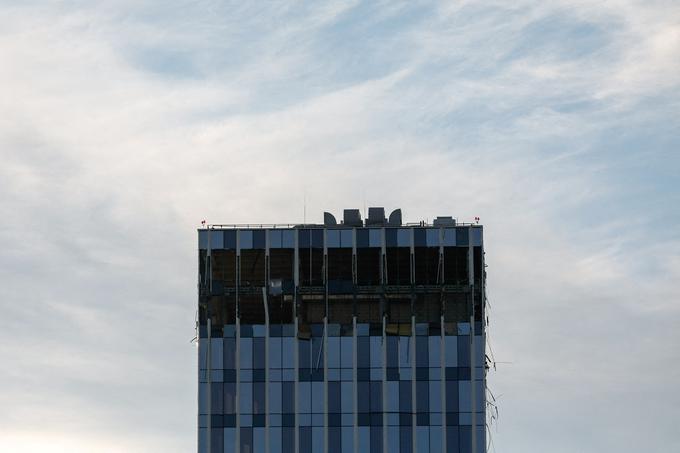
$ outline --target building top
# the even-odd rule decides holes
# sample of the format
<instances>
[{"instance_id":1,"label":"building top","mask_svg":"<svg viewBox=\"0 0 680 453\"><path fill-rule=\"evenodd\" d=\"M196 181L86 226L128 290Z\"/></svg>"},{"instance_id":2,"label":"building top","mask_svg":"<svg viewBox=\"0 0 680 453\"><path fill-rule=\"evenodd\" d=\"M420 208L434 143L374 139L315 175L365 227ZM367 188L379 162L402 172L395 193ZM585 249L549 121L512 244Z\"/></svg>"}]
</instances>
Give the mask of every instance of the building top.
<instances>
[{"instance_id":1,"label":"building top","mask_svg":"<svg viewBox=\"0 0 680 453\"><path fill-rule=\"evenodd\" d=\"M384 207L369 207L368 212L368 217L362 221L360 209L344 209L343 218L339 223L333 214L324 211L324 224L309 223L297 224L293 223L269 224L208 224L198 230L217 229L333 229L360 228L405 227L442 228L440 227L470 226L481 227L480 223L461 223L451 216L438 216L431 222L425 221L402 223L402 216L401 209L394 209L389 217L385 217Z\"/></svg>"}]
</instances>

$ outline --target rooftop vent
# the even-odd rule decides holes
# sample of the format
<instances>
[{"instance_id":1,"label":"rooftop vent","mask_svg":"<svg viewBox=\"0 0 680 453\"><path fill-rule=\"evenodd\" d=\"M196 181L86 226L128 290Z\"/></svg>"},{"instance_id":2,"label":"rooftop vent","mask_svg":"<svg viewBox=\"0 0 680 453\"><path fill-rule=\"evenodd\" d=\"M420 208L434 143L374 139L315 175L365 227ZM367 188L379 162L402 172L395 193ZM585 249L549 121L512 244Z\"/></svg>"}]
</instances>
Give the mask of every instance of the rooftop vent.
<instances>
[{"instance_id":1,"label":"rooftop vent","mask_svg":"<svg viewBox=\"0 0 680 453\"><path fill-rule=\"evenodd\" d=\"M450 216L438 216L433 222L433 226L439 227L446 226L455 226L457 221Z\"/></svg>"},{"instance_id":2,"label":"rooftop vent","mask_svg":"<svg viewBox=\"0 0 680 453\"><path fill-rule=\"evenodd\" d=\"M392 211L392 212L389 216L388 225L393 226L401 226L402 224L402 214L401 209L396 209Z\"/></svg>"},{"instance_id":3,"label":"rooftop vent","mask_svg":"<svg viewBox=\"0 0 680 453\"><path fill-rule=\"evenodd\" d=\"M333 214L326 212L324 212L324 225L327 226L332 226L337 225L337 223L336 219Z\"/></svg>"},{"instance_id":4,"label":"rooftop vent","mask_svg":"<svg viewBox=\"0 0 680 453\"><path fill-rule=\"evenodd\" d=\"M345 209L343 212L343 221L344 225L349 226L360 227L364 225L362 221L361 216L359 209Z\"/></svg>"},{"instance_id":5,"label":"rooftop vent","mask_svg":"<svg viewBox=\"0 0 680 453\"><path fill-rule=\"evenodd\" d=\"M366 226L376 225L380 225L380 226L384 225L386 221L385 216L385 211L383 207L368 207L368 217L366 221Z\"/></svg>"}]
</instances>

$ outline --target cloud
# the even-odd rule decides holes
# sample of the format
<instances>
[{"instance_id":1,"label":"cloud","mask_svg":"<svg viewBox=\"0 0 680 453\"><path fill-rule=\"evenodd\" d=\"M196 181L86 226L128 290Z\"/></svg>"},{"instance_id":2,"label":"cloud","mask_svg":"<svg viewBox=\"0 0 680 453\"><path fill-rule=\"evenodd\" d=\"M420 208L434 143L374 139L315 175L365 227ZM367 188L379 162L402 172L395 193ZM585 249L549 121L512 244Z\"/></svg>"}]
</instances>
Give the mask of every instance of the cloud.
<instances>
[{"instance_id":1,"label":"cloud","mask_svg":"<svg viewBox=\"0 0 680 453\"><path fill-rule=\"evenodd\" d=\"M500 370L490 380L501 397L501 424L494 443L502 451L632 451L673 446L678 398L670 391L680 372L675 359L680 245L677 184L679 15L670 2L481 3L461 2L438 6L419 2L375 4L320 3L267 5L188 1L162 5L154 2L101 3L79 2L6 4L0 17L0 87L0 217L0 309L0 359L11 365L0 371L1 450L16 451L139 451L191 451L195 445L195 350L192 345L196 279L195 230L199 222L300 222L306 198L308 220L320 220L322 211L371 205L402 208L410 222L452 214L465 221L479 215L485 225L493 344Z\"/></svg>"}]
</instances>

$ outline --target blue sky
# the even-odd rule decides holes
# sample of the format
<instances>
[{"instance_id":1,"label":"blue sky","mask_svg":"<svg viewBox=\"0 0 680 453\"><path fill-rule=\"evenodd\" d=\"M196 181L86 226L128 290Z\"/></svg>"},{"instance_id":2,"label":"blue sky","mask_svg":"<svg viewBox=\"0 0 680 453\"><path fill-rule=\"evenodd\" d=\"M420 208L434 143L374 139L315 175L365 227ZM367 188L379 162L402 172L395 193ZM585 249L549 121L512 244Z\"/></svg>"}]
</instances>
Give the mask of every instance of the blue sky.
<instances>
[{"instance_id":1,"label":"blue sky","mask_svg":"<svg viewBox=\"0 0 680 453\"><path fill-rule=\"evenodd\" d=\"M491 311L490 339L499 365L489 382L500 403L500 421L493 429L495 452L680 451L675 425L680 416L680 352L680 208L680 9L673 1L355 2L112 1L0 1L0 249L0 408L0 450L16 452L188 452L195 448L196 351L192 344L196 299L196 229L203 218L214 223L301 222L305 198L308 221L322 221L322 212L366 205L401 209L409 222L451 214L466 222L479 215L485 225Z\"/></svg>"}]
</instances>

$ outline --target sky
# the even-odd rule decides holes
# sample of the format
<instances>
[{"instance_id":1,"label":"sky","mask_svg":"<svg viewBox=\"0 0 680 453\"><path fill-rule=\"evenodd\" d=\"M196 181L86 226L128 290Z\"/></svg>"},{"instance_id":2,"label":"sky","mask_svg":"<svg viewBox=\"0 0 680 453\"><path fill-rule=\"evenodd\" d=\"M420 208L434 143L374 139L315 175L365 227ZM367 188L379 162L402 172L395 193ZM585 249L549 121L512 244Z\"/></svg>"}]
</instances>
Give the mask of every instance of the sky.
<instances>
[{"instance_id":1,"label":"sky","mask_svg":"<svg viewBox=\"0 0 680 453\"><path fill-rule=\"evenodd\" d=\"M197 229L204 218L209 223L267 223L322 222L323 212L368 206L401 208L407 221L431 220L438 215L452 215L463 223L479 216L484 226L490 312L489 340L497 365L488 378L501 416L492 429L492 451L500 453L680 452L677 423L680 418L680 139L680 8L676 1L449 1L240 2L171 0L69 1L0 0L0 362L0 452L187 453L196 448L196 348L193 344L197 298Z\"/></svg>"}]
</instances>

